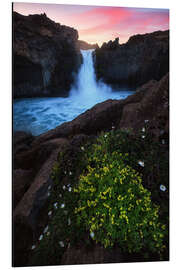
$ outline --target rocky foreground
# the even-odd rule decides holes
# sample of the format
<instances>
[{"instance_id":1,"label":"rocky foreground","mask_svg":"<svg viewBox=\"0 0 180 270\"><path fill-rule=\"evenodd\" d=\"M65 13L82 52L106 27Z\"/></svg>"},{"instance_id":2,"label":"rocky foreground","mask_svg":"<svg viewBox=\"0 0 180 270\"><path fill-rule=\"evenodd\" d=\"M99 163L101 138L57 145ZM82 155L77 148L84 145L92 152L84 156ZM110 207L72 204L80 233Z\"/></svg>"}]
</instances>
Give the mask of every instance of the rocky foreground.
<instances>
[{"instance_id":1,"label":"rocky foreground","mask_svg":"<svg viewBox=\"0 0 180 270\"><path fill-rule=\"evenodd\" d=\"M167 74L159 81L152 80L140 87L134 95L130 96L124 100L108 100L102 103L96 105L91 109L82 114L72 121L63 124L37 137L21 132L14 133L13 142L14 146L13 151L14 156L13 177L13 249L14 247L13 262L13 266L23 266L27 265L31 246L33 242L38 236L40 232L47 222L48 190L52 169L59 153L68 147L70 149L71 157L76 153L78 147L97 135L102 131L108 131L112 129L124 129L131 128L135 132L144 126L144 122L148 120L151 131L156 141L163 137L168 139L169 133L169 74ZM70 251L65 253L63 264L71 264L74 260L68 259L76 255L76 263L88 263L104 262L106 256L100 248L96 253L97 247L87 255L85 251L82 255L81 250ZM113 254L113 261L119 261L119 253ZM94 251L97 256L93 257ZM92 258L96 258L94 262Z\"/></svg>"},{"instance_id":2,"label":"rocky foreground","mask_svg":"<svg viewBox=\"0 0 180 270\"><path fill-rule=\"evenodd\" d=\"M147 34L131 36L126 44L119 44L119 40L117 37L114 41L110 41L107 43L103 43L103 45L95 50L94 55L95 66L97 79L103 79L107 83L120 87L124 86L129 87L135 88L142 85L152 79L159 80L169 71L169 30L165 31L159 31Z\"/></svg>"},{"instance_id":3,"label":"rocky foreground","mask_svg":"<svg viewBox=\"0 0 180 270\"><path fill-rule=\"evenodd\" d=\"M63 96L67 95L69 89L74 80L74 73L77 72L82 60L78 42L77 44L78 37L78 33L75 29L56 23L48 18L45 14L24 16L13 11L13 67L14 71L13 78L13 97L16 98L24 97L55 96Z\"/></svg>"}]
</instances>

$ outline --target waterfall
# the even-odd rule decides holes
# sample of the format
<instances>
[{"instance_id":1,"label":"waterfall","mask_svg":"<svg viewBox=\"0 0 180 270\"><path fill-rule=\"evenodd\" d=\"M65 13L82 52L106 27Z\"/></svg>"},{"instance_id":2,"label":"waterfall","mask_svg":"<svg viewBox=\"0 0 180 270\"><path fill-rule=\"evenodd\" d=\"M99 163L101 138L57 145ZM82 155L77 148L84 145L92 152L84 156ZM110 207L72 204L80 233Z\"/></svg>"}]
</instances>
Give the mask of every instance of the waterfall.
<instances>
[{"instance_id":1,"label":"waterfall","mask_svg":"<svg viewBox=\"0 0 180 270\"><path fill-rule=\"evenodd\" d=\"M81 50L81 51L83 58L83 63L80 68L79 73L78 73L75 85L72 88L70 92L70 97L71 97L82 103L90 106L91 105L93 106L95 103L100 102L104 100L109 98L109 94L112 92L111 87L110 87L102 82L97 82L96 79L95 71L93 62L93 58L92 54L94 50Z\"/></svg>"},{"instance_id":2,"label":"waterfall","mask_svg":"<svg viewBox=\"0 0 180 270\"><path fill-rule=\"evenodd\" d=\"M121 91L112 91L111 87L107 85L102 82L97 82L96 79L94 67L92 54L93 50L82 50L83 62L77 75L76 82L71 88L69 97L64 98L60 97L48 98L50 97L42 98L35 98L27 99L15 100L13 106L13 126L15 131L21 130L30 132L34 135L38 135L51 129L67 121L70 121L96 104L104 101L108 99L121 99L125 98L133 92L126 89L121 89ZM45 74L46 79L48 79L48 74Z\"/></svg>"}]
</instances>

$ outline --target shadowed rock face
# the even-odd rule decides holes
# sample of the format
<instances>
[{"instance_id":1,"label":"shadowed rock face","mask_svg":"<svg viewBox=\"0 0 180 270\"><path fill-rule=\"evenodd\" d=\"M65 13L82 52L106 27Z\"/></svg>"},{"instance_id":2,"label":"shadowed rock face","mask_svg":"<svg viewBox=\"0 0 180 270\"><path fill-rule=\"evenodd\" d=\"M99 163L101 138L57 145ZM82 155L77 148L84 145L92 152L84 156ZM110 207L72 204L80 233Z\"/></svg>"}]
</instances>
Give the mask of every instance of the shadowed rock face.
<instances>
[{"instance_id":1,"label":"shadowed rock face","mask_svg":"<svg viewBox=\"0 0 180 270\"><path fill-rule=\"evenodd\" d=\"M104 43L101 48L97 48L94 53L94 59L97 79L103 79L105 82L113 85L131 87L137 87L142 85L152 79L159 80L169 71L169 31L159 31L148 34L131 36L127 43L120 45L118 37L115 41L109 41L108 43Z\"/></svg>"},{"instance_id":2,"label":"shadowed rock face","mask_svg":"<svg viewBox=\"0 0 180 270\"><path fill-rule=\"evenodd\" d=\"M75 29L56 23L48 18L46 14L25 16L21 15L16 12L13 12L13 64L14 74L13 83L14 87L13 92L14 98L23 97L50 96L56 96L67 95L74 78L72 73L77 71L81 63L81 54L77 43L78 37L78 33Z\"/></svg>"}]
</instances>

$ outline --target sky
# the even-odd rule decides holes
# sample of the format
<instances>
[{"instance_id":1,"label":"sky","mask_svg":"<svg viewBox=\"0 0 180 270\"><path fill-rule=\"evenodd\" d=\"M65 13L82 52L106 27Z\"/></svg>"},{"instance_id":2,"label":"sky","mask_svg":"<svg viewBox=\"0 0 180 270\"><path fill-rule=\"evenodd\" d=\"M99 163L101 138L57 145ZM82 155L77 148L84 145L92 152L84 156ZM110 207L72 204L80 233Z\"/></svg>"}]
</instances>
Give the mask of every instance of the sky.
<instances>
[{"instance_id":1,"label":"sky","mask_svg":"<svg viewBox=\"0 0 180 270\"><path fill-rule=\"evenodd\" d=\"M25 15L34 14L40 14L45 12L48 17L56 22L72 27L78 30L80 40L83 40L89 43L97 43L101 46L103 42L108 42L109 40L113 40L117 37L119 37L119 44L126 43L130 36L137 34L141 34L148 33L160 30L165 30L169 29L169 9L136 8L115 7L99 6L74 5L52 4L24 3L17 2L13 4L13 10Z\"/></svg>"}]
</instances>

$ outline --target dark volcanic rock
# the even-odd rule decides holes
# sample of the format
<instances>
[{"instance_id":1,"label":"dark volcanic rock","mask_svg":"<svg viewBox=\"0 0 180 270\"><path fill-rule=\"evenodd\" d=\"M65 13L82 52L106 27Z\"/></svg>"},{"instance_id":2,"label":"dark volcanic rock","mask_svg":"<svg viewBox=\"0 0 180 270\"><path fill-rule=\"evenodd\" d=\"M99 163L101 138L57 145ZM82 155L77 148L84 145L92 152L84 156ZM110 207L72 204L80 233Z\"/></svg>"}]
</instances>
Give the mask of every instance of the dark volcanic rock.
<instances>
[{"instance_id":1,"label":"dark volcanic rock","mask_svg":"<svg viewBox=\"0 0 180 270\"><path fill-rule=\"evenodd\" d=\"M24 152L26 150L30 149L30 146L32 142L34 137L33 138L32 134L21 131L18 131L13 134L13 151L15 156L17 153Z\"/></svg>"},{"instance_id":2,"label":"dark volcanic rock","mask_svg":"<svg viewBox=\"0 0 180 270\"><path fill-rule=\"evenodd\" d=\"M25 16L21 15L16 12L13 12L13 65L14 69L13 84L13 94L14 98L24 97L47 96L55 96L67 95L74 78L73 73L77 71L81 63L81 55L77 43L78 37L78 33L75 29L56 23L48 18L46 14Z\"/></svg>"},{"instance_id":3,"label":"dark volcanic rock","mask_svg":"<svg viewBox=\"0 0 180 270\"><path fill-rule=\"evenodd\" d=\"M78 40L78 44L80 49L85 50L94 49L99 48L98 44L97 43L95 44L90 44L84 41L80 40Z\"/></svg>"},{"instance_id":4,"label":"dark volcanic rock","mask_svg":"<svg viewBox=\"0 0 180 270\"><path fill-rule=\"evenodd\" d=\"M113 41L109 41L108 43L104 43L101 48L97 48L94 53L94 59L97 79L103 79L107 83L116 85L120 87L124 86L129 87L135 87L140 86L152 79L159 80L169 71L169 31L159 31L148 34L131 36L127 43L120 45L118 38Z\"/></svg>"},{"instance_id":5,"label":"dark volcanic rock","mask_svg":"<svg viewBox=\"0 0 180 270\"><path fill-rule=\"evenodd\" d=\"M102 246L96 244L89 248L88 249L85 245L81 244L81 246L77 246L67 249L63 256L61 260L61 264L64 265L84 264L90 264L109 263L118 263L123 261L123 259L121 251L119 248L107 249L106 249Z\"/></svg>"},{"instance_id":6,"label":"dark volcanic rock","mask_svg":"<svg viewBox=\"0 0 180 270\"><path fill-rule=\"evenodd\" d=\"M15 208L18 203L22 198L24 194L28 189L30 186L32 182L32 172L30 170L26 170L18 169L16 170L14 170L13 175L13 190L12 188L13 194L13 209Z\"/></svg>"}]
</instances>

